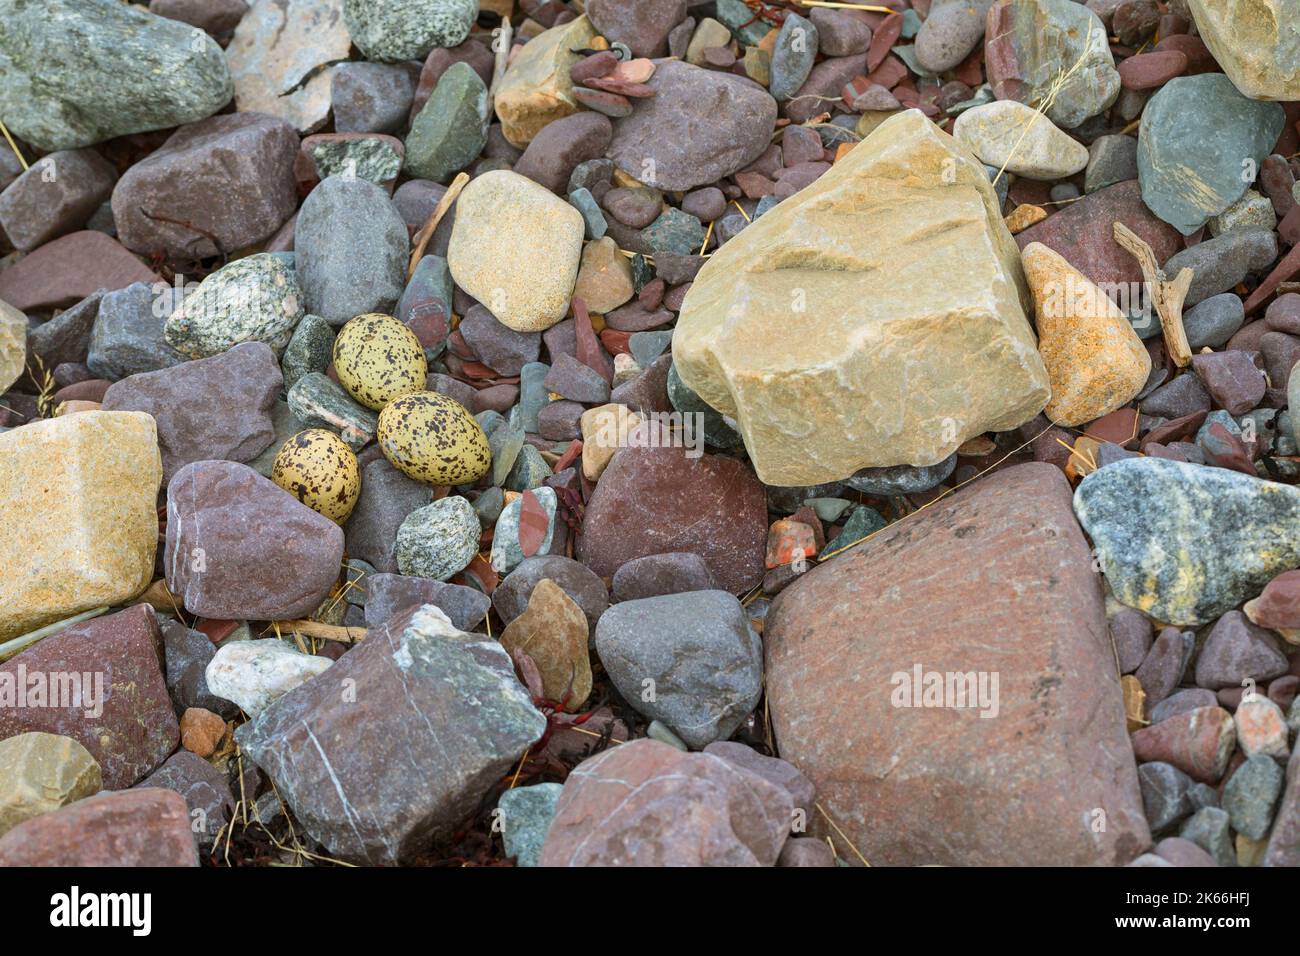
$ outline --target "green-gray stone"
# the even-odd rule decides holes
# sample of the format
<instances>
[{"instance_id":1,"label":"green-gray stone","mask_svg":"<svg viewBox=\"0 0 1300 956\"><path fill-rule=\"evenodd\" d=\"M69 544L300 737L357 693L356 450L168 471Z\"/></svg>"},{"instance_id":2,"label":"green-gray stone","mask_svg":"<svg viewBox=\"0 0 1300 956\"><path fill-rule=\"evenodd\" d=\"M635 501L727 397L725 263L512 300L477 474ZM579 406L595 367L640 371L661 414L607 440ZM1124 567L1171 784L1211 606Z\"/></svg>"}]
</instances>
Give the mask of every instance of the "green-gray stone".
<instances>
[{"instance_id":1,"label":"green-gray stone","mask_svg":"<svg viewBox=\"0 0 1300 956\"><path fill-rule=\"evenodd\" d=\"M1251 477L1234 471L1142 456L1111 463L1086 476L1074 494L1074 508L1081 524L1092 539L1105 576L1117 600L1170 625L1188 626L1209 622L1257 595L1274 576L1300 566L1300 488Z\"/></svg>"},{"instance_id":2,"label":"green-gray stone","mask_svg":"<svg viewBox=\"0 0 1300 956\"><path fill-rule=\"evenodd\" d=\"M835 522L853 504L848 499L831 497L817 498L807 498L803 504L813 508L819 519L828 522Z\"/></svg>"},{"instance_id":3,"label":"green-gray stone","mask_svg":"<svg viewBox=\"0 0 1300 956\"><path fill-rule=\"evenodd\" d=\"M163 333L167 343L183 355L195 359L218 355L245 341L262 341L279 355L287 345L297 324L303 316L303 297L295 270L278 257L263 253L234 261L208 276L166 320Z\"/></svg>"},{"instance_id":4,"label":"green-gray stone","mask_svg":"<svg viewBox=\"0 0 1300 956\"><path fill-rule=\"evenodd\" d=\"M585 239L592 240L601 238L606 234L608 227L608 222L602 210L588 189L580 186L569 193L568 200L583 216L585 231Z\"/></svg>"},{"instance_id":5,"label":"green-gray stone","mask_svg":"<svg viewBox=\"0 0 1300 956\"><path fill-rule=\"evenodd\" d=\"M544 479L552 475L552 470L536 447L526 443L521 449L505 481L505 488L514 491L532 490L542 486Z\"/></svg>"},{"instance_id":6,"label":"green-gray stone","mask_svg":"<svg viewBox=\"0 0 1300 956\"><path fill-rule=\"evenodd\" d=\"M769 23L756 19L754 10L740 0L717 0L717 20L728 27L739 42L747 46L757 45L772 27Z\"/></svg>"},{"instance_id":7,"label":"green-gray stone","mask_svg":"<svg viewBox=\"0 0 1300 956\"><path fill-rule=\"evenodd\" d=\"M355 451L360 450L374 438L377 422L376 413L356 403L338 384L321 372L312 372L303 376L289 391L287 397L290 410L309 428L323 428L334 432Z\"/></svg>"},{"instance_id":8,"label":"green-gray stone","mask_svg":"<svg viewBox=\"0 0 1300 956\"><path fill-rule=\"evenodd\" d=\"M491 566L502 575L508 574L525 559L518 539L520 514L523 500L522 494L505 506L495 526L491 554ZM546 555L551 547L554 531L557 506L557 498L554 489L545 486L530 492L535 496L545 512L548 520L548 525L543 541L536 554Z\"/></svg>"},{"instance_id":9,"label":"green-gray stone","mask_svg":"<svg viewBox=\"0 0 1300 956\"><path fill-rule=\"evenodd\" d=\"M520 400L516 407L519 411L519 424L525 432L536 433L538 429L538 412L550 401L544 381L550 370L550 366L540 362L530 362L523 366L520 373Z\"/></svg>"},{"instance_id":10,"label":"green-gray stone","mask_svg":"<svg viewBox=\"0 0 1300 956\"><path fill-rule=\"evenodd\" d=\"M536 867L539 863L542 847L548 830L556 811L556 805L564 786L557 783L542 783L531 786L514 788L504 791L498 801L498 815L506 855L515 859L517 867Z\"/></svg>"},{"instance_id":11,"label":"green-gray stone","mask_svg":"<svg viewBox=\"0 0 1300 956\"><path fill-rule=\"evenodd\" d=\"M316 144L311 150L319 178L324 179L332 175L353 175L381 186L396 179L402 167L402 158L390 142L377 138L358 138L345 140L327 140Z\"/></svg>"},{"instance_id":12,"label":"green-gray stone","mask_svg":"<svg viewBox=\"0 0 1300 956\"><path fill-rule=\"evenodd\" d=\"M286 392L305 375L312 372L325 372L331 363L336 335L334 329L324 318L308 313L300 320L281 358L281 365Z\"/></svg>"},{"instance_id":13,"label":"green-gray stone","mask_svg":"<svg viewBox=\"0 0 1300 956\"><path fill-rule=\"evenodd\" d=\"M494 486L483 491L473 502L474 509L479 519L481 529L486 530L495 524L504 506L504 492L500 487Z\"/></svg>"},{"instance_id":14,"label":"green-gray stone","mask_svg":"<svg viewBox=\"0 0 1300 956\"><path fill-rule=\"evenodd\" d=\"M885 527L888 523L876 510L868 506L858 506L845 523L841 532L837 537L827 543L823 550L823 554L829 554L848 546Z\"/></svg>"},{"instance_id":15,"label":"green-gray stone","mask_svg":"<svg viewBox=\"0 0 1300 956\"><path fill-rule=\"evenodd\" d=\"M653 253L664 252L680 255L689 255L697 253L704 242L706 231L699 219L674 207L670 207L640 232L640 238Z\"/></svg>"},{"instance_id":16,"label":"green-gray stone","mask_svg":"<svg viewBox=\"0 0 1300 956\"><path fill-rule=\"evenodd\" d=\"M1279 139L1285 122L1285 112L1279 104L1248 99L1222 73L1207 73L1172 79L1152 97L1143 112L1138 140L1138 168L1143 202L1160 218L1188 236L1237 201L1255 179L1255 172Z\"/></svg>"},{"instance_id":17,"label":"green-gray stone","mask_svg":"<svg viewBox=\"0 0 1300 956\"><path fill-rule=\"evenodd\" d=\"M444 183L475 160L486 144L490 110L487 88L474 69L463 61L454 64L443 74L433 92L415 119L405 142L406 152L404 168L410 176Z\"/></svg>"},{"instance_id":18,"label":"green-gray stone","mask_svg":"<svg viewBox=\"0 0 1300 956\"><path fill-rule=\"evenodd\" d=\"M479 12L479 0L344 0L343 16L353 42L368 60L393 63L414 59L424 59L432 49L456 47L467 38Z\"/></svg>"},{"instance_id":19,"label":"green-gray stone","mask_svg":"<svg viewBox=\"0 0 1300 956\"><path fill-rule=\"evenodd\" d=\"M74 149L131 133L170 128L204 119L220 110L233 97L233 85L223 50L210 36L180 21L163 18L117 0L0 0L0 117L14 136L43 151Z\"/></svg>"},{"instance_id":20,"label":"green-gray stone","mask_svg":"<svg viewBox=\"0 0 1300 956\"><path fill-rule=\"evenodd\" d=\"M667 380L667 394L670 402L676 410L685 413L695 413L703 415L703 430L707 444L722 449L737 449L743 446L743 440L737 431L726 423L722 415L706 403L682 381L673 364L670 368Z\"/></svg>"},{"instance_id":21,"label":"green-gray stone","mask_svg":"<svg viewBox=\"0 0 1300 956\"><path fill-rule=\"evenodd\" d=\"M1266 836L1272 821L1274 809L1283 788L1284 774L1277 762L1269 756L1258 754L1249 758L1232 774L1223 792L1222 807L1229 815L1234 830L1253 840L1261 840Z\"/></svg>"},{"instance_id":22,"label":"green-gray stone","mask_svg":"<svg viewBox=\"0 0 1300 956\"><path fill-rule=\"evenodd\" d=\"M489 437L489 444L492 460L492 484L499 486L504 484L524 444L525 434L523 430L507 426L495 429Z\"/></svg>"},{"instance_id":23,"label":"green-gray stone","mask_svg":"<svg viewBox=\"0 0 1300 956\"><path fill-rule=\"evenodd\" d=\"M671 341L672 331L646 331L632 334L629 339L629 347L634 360L640 368L647 368L652 362L666 351Z\"/></svg>"},{"instance_id":24,"label":"green-gray stone","mask_svg":"<svg viewBox=\"0 0 1300 956\"><path fill-rule=\"evenodd\" d=\"M815 24L792 11L785 18L775 42L770 65L769 93L779 101L787 100L794 96L804 84L812 70L819 48L819 36Z\"/></svg>"}]
</instances>

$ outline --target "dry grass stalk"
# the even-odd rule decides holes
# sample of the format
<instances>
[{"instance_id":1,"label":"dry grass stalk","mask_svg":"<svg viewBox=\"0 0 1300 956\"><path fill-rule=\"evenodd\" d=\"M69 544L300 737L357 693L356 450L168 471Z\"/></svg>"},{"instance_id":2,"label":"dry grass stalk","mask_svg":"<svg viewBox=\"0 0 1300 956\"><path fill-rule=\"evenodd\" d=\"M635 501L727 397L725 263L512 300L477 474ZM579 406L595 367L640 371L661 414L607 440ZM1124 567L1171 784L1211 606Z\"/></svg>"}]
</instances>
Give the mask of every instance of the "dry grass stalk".
<instances>
[{"instance_id":1,"label":"dry grass stalk","mask_svg":"<svg viewBox=\"0 0 1300 956\"><path fill-rule=\"evenodd\" d=\"M461 171L455 178L442 197L424 225L415 236L414 245L408 267L408 283L413 275L420 260L424 255L427 246L438 226L469 180L469 175Z\"/></svg>"},{"instance_id":2,"label":"dry grass stalk","mask_svg":"<svg viewBox=\"0 0 1300 956\"><path fill-rule=\"evenodd\" d=\"M1183 305L1194 275L1190 268L1184 268L1174 280L1168 280L1158 264L1150 246L1123 223L1115 222L1113 228L1115 240L1137 258L1147 284L1152 301L1160 319L1167 352L1179 368L1189 366L1192 357L1182 320Z\"/></svg>"}]
</instances>

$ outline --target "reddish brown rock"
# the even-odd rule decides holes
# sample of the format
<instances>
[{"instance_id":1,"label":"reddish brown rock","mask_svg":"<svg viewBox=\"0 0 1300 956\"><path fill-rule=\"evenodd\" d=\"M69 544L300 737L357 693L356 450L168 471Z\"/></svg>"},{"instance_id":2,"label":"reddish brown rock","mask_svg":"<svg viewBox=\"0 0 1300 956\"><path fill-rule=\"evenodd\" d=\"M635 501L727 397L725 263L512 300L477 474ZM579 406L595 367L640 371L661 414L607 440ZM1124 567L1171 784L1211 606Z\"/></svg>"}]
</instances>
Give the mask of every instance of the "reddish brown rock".
<instances>
[{"instance_id":1,"label":"reddish brown rock","mask_svg":"<svg viewBox=\"0 0 1300 956\"><path fill-rule=\"evenodd\" d=\"M100 764L105 789L128 788L161 764L178 743L179 731L160 663L162 640L153 610L144 604L75 625L42 640L0 666L0 740L33 730L69 736L82 744Z\"/></svg>"},{"instance_id":2,"label":"reddish brown rock","mask_svg":"<svg viewBox=\"0 0 1300 956\"><path fill-rule=\"evenodd\" d=\"M1188 58L1184 53L1176 50L1167 50L1137 55L1121 61L1117 68L1124 88L1134 90L1146 90L1158 87L1186 71L1188 64Z\"/></svg>"},{"instance_id":3,"label":"reddish brown rock","mask_svg":"<svg viewBox=\"0 0 1300 956\"><path fill-rule=\"evenodd\" d=\"M767 532L766 498L764 488L746 465L734 458L711 455L687 458L687 448L628 448L619 451L605 470L585 510L582 535L578 538L578 557L601 577L611 577L626 562L646 555L673 552L693 552L703 558L719 587L737 594L760 582L764 572L764 554Z\"/></svg>"},{"instance_id":4,"label":"reddish brown rock","mask_svg":"<svg viewBox=\"0 0 1300 956\"><path fill-rule=\"evenodd\" d=\"M101 289L111 291L125 287L135 282L161 283L162 279L114 239L100 232L86 230L72 233L47 243L0 272L0 299L23 312L40 311L73 305Z\"/></svg>"},{"instance_id":5,"label":"reddish brown rock","mask_svg":"<svg viewBox=\"0 0 1300 956\"><path fill-rule=\"evenodd\" d=\"M0 838L0 867L194 867L200 865L185 798L176 792L159 788L144 788L120 792L105 792L25 822Z\"/></svg>"},{"instance_id":6,"label":"reddish brown rock","mask_svg":"<svg viewBox=\"0 0 1300 956\"><path fill-rule=\"evenodd\" d=\"M141 411L151 414L157 423L159 445L164 468L164 485L186 464L201 460L251 461L270 445L275 437L272 415L283 381L275 354L264 342L244 342L225 352L165 369L131 375L109 387L103 397L103 409Z\"/></svg>"},{"instance_id":7,"label":"reddish brown rock","mask_svg":"<svg viewBox=\"0 0 1300 956\"><path fill-rule=\"evenodd\" d=\"M710 754L686 753L656 740L642 739L610 749L580 764L570 775L560 795L540 858L540 866L773 866L790 831L794 804L787 790L746 769Z\"/></svg>"},{"instance_id":8,"label":"reddish brown rock","mask_svg":"<svg viewBox=\"0 0 1300 956\"><path fill-rule=\"evenodd\" d=\"M53 152L37 161L0 195L0 227L17 250L28 251L62 234L83 227L90 216L111 194L116 177L114 167L92 149Z\"/></svg>"},{"instance_id":9,"label":"reddish brown rock","mask_svg":"<svg viewBox=\"0 0 1300 956\"><path fill-rule=\"evenodd\" d=\"M300 144L294 127L283 119L254 111L215 116L179 128L160 148L128 169L113 192L112 207L119 238L127 248L145 255L161 252L172 258L200 258L257 244L273 235L298 207L292 167ZM186 226L160 220L160 216L190 224Z\"/></svg>"},{"instance_id":10,"label":"reddish brown rock","mask_svg":"<svg viewBox=\"0 0 1300 956\"><path fill-rule=\"evenodd\" d=\"M1130 180L1099 190L1065 206L1042 222L1013 237L1021 249L1034 242L1041 242L1057 252L1092 282L1102 287L1118 304L1117 285L1123 282L1130 304L1135 303L1134 294L1143 277L1136 258L1113 240L1113 223L1121 221L1151 246L1157 261L1162 263L1183 248L1182 237L1173 227L1159 219L1142 204L1140 183L1136 180Z\"/></svg>"},{"instance_id":11,"label":"reddish brown rock","mask_svg":"<svg viewBox=\"0 0 1300 956\"><path fill-rule=\"evenodd\" d=\"M226 727L225 721L217 714L202 708L188 708L182 715L180 722L181 739L182 745L186 750L201 757L207 757L215 751L225 733Z\"/></svg>"},{"instance_id":12,"label":"reddish brown rock","mask_svg":"<svg viewBox=\"0 0 1300 956\"><path fill-rule=\"evenodd\" d=\"M344 548L344 530L244 464L226 461L198 461L181 468L169 484L164 566L168 588L190 612L206 618L272 620L303 618L317 609L338 577Z\"/></svg>"},{"instance_id":13,"label":"reddish brown rock","mask_svg":"<svg viewBox=\"0 0 1300 956\"><path fill-rule=\"evenodd\" d=\"M1263 866L1300 866L1300 747L1292 753L1287 766L1286 785L1276 815L1263 860Z\"/></svg>"},{"instance_id":14,"label":"reddish brown rock","mask_svg":"<svg viewBox=\"0 0 1300 956\"><path fill-rule=\"evenodd\" d=\"M1099 583L1071 506L1070 487L1059 470L1046 463L1026 463L995 473L802 576L779 595L766 618L767 687L771 718L780 755L812 779L821 805L843 835L812 819L814 835L851 840L872 865L1117 865L1133 860L1149 843ZM985 695L973 707L908 706L917 668L925 673L985 675ZM1093 825L1105 813L1105 831Z\"/></svg>"},{"instance_id":15,"label":"reddish brown rock","mask_svg":"<svg viewBox=\"0 0 1300 956\"><path fill-rule=\"evenodd\" d=\"M1261 627L1294 629L1300 627L1300 570L1283 572L1268 583L1257 599L1251 602L1248 612L1253 622Z\"/></svg>"},{"instance_id":16,"label":"reddish brown rock","mask_svg":"<svg viewBox=\"0 0 1300 956\"><path fill-rule=\"evenodd\" d=\"M1235 747L1235 731L1231 714L1218 707L1202 707L1170 717L1165 720L1134 732L1132 739L1134 753L1141 762L1160 761L1172 764L1202 783L1216 783L1222 776Z\"/></svg>"}]
</instances>

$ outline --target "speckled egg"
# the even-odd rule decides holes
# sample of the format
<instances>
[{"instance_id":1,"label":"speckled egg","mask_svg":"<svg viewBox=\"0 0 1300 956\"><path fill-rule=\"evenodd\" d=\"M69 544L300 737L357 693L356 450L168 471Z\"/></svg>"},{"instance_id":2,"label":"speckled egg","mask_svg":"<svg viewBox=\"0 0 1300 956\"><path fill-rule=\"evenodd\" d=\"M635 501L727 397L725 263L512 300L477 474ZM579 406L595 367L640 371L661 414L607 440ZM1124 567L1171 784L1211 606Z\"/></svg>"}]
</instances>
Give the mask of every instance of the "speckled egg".
<instances>
[{"instance_id":1,"label":"speckled egg","mask_svg":"<svg viewBox=\"0 0 1300 956\"><path fill-rule=\"evenodd\" d=\"M491 455L487 438L478 423L466 408L451 398L438 393L424 391L398 398L386 406L378 417L377 436L380 450L395 467L410 477L436 485L449 486L473 483L490 469Z\"/></svg>"},{"instance_id":2,"label":"speckled egg","mask_svg":"<svg viewBox=\"0 0 1300 956\"><path fill-rule=\"evenodd\" d=\"M333 350L334 367L340 382L350 395L366 407L379 410L395 399L424 389L428 370L424 350L414 332L393 316L372 313L358 316L347 322L338 333Z\"/></svg>"},{"instance_id":3,"label":"speckled egg","mask_svg":"<svg viewBox=\"0 0 1300 956\"><path fill-rule=\"evenodd\" d=\"M286 441L277 454L272 467L271 477L274 482L309 507L341 525L352 511L360 493L360 474L357 457L338 435L323 429L308 429L296 434Z\"/></svg>"}]
</instances>

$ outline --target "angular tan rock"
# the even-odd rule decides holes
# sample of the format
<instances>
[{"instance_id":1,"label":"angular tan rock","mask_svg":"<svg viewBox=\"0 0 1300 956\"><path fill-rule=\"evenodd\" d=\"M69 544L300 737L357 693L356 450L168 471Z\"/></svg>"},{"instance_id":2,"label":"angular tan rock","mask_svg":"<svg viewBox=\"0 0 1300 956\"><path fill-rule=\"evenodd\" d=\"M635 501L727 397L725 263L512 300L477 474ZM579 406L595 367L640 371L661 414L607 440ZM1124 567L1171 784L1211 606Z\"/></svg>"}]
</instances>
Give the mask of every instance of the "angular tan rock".
<instances>
[{"instance_id":1,"label":"angular tan rock","mask_svg":"<svg viewBox=\"0 0 1300 956\"><path fill-rule=\"evenodd\" d=\"M26 334L28 322L24 313L0 299L0 394L4 393L23 374L26 358Z\"/></svg>"},{"instance_id":2,"label":"angular tan rock","mask_svg":"<svg viewBox=\"0 0 1300 956\"><path fill-rule=\"evenodd\" d=\"M583 474L590 481L598 481L616 451L629 445L628 437L642 420L625 405L611 403L586 410L580 417L580 426L583 440L582 459Z\"/></svg>"},{"instance_id":3,"label":"angular tan rock","mask_svg":"<svg viewBox=\"0 0 1300 956\"><path fill-rule=\"evenodd\" d=\"M588 48L596 33L586 15L547 30L522 47L505 73L495 95L495 107L502 124L502 132L508 141L519 148L525 148L541 129L549 123L578 112L581 108L572 95L573 85L569 71L580 57L571 50Z\"/></svg>"},{"instance_id":4,"label":"angular tan rock","mask_svg":"<svg viewBox=\"0 0 1300 956\"><path fill-rule=\"evenodd\" d=\"M582 609L551 579L543 578L534 588L525 611L508 624L500 639L502 645L511 656L520 651L527 653L536 665L542 679L544 696L555 702L565 702L564 709L573 712L581 710L591 691L592 677L588 647L588 624Z\"/></svg>"},{"instance_id":5,"label":"angular tan rock","mask_svg":"<svg viewBox=\"0 0 1300 956\"><path fill-rule=\"evenodd\" d=\"M121 603L145 590L152 579L158 535L156 499L163 473L153 417L141 412L93 411L35 422L0 435L0 458L6 474L0 484L0 617L0 642L93 607Z\"/></svg>"},{"instance_id":6,"label":"angular tan rock","mask_svg":"<svg viewBox=\"0 0 1300 956\"><path fill-rule=\"evenodd\" d=\"M540 185L512 171L494 170L473 179L461 193L447 255L448 267L457 285L489 309L499 321L518 332L543 331L560 321L567 312L580 261L584 224L579 211Z\"/></svg>"},{"instance_id":7,"label":"angular tan rock","mask_svg":"<svg viewBox=\"0 0 1300 956\"><path fill-rule=\"evenodd\" d=\"M1031 243L1022 250L1022 263L1034 300L1040 352L1048 373L1052 396L1044 411L1054 423L1071 426L1090 422L1126 404L1144 387L1151 370L1151 358L1128 320L1105 292L1091 282L1060 255L1042 243Z\"/></svg>"},{"instance_id":8,"label":"angular tan rock","mask_svg":"<svg viewBox=\"0 0 1300 956\"><path fill-rule=\"evenodd\" d=\"M1189 0L1189 6L1201 37L1229 78L1241 93L1254 99L1292 101L1300 98L1300 6L1293 0Z\"/></svg>"},{"instance_id":9,"label":"angular tan rock","mask_svg":"<svg viewBox=\"0 0 1300 956\"><path fill-rule=\"evenodd\" d=\"M1038 413L1049 398L1048 381L1025 311L1030 303L1014 242L1004 224L983 166L915 109L891 117L822 177L757 220L708 259L685 299L673 339L674 360L681 379L710 406L735 419L761 481L774 485L814 484L843 479L862 467L937 464L978 433L1013 429Z\"/></svg>"},{"instance_id":10,"label":"angular tan rock","mask_svg":"<svg viewBox=\"0 0 1300 956\"><path fill-rule=\"evenodd\" d=\"M234 84L236 106L239 112L262 112L277 116L293 124L300 132L309 133L321 127L329 117L334 64L348 59L352 41L342 16L343 0L253 0L247 13L242 18L225 52Z\"/></svg>"},{"instance_id":11,"label":"angular tan rock","mask_svg":"<svg viewBox=\"0 0 1300 956\"><path fill-rule=\"evenodd\" d=\"M102 786L100 767L83 745L69 737L43 732L28 732L0 741L0 837L21 823L98 792Z\"/></svg>"},{"instance_id":12,"label":"angular tan rock","mask_svg":"<svg viewBox=\"0 0 1300 956\"><path fill-rule=\"evenodd\" d=\"M799 577L775 599L764 628L768 702L778 752L814 783L819 804L842 834L817 814L810 820L812 835L832 837L840 856L857 863L846 838L874 865L1120 865L1138 856L1150 843L1099 581L1072 510L1069 484L1060 470L1046 463L1026 463L995 472Z\"/></svg>"},{"instance_id":13,"label":"angular tan rock","mask_svg":"<svg viewBox=\"0 0 1300 956\"><path fill-rule=\"evenodd\" d=\"M576 282L572 297L582 299L589 311L602 315L628 302L635 293L635 288L630 260L622 254L616 241L609 236L588 243L583 251Z\"/></svg>"}]
</instances>

